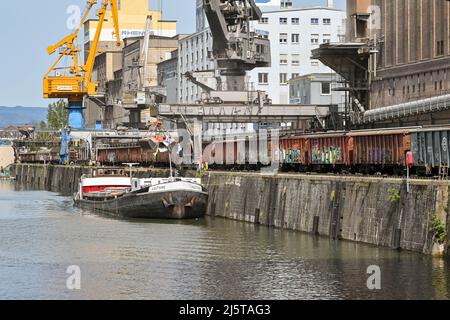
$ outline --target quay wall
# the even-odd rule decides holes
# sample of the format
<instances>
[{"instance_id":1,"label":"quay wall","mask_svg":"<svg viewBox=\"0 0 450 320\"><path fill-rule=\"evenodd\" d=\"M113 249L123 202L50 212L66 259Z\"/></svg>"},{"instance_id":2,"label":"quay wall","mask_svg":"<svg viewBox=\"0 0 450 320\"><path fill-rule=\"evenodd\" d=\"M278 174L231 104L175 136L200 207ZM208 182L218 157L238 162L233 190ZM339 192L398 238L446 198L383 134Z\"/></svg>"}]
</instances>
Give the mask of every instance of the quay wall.
<instances>
[{"instance_id":1,"label":"quay wall","mask_svg":"<svg viewBox=\"0 0 450 320\"><path fill-rule=\"evenodd\" d=\"M438 224L446 229L448 235L449 226L448 206L449 202L449 183L429 180L413 180L408 194L405 180L384 178L301 175L287 175L265 176L257 174L237 173L214 173L204 179L210 192L208 215L238 220L273 227L310 233L335 239L352 241L397 249L401 249L429 254L440 255L447 251L448 237L439 245L434 240L436 233L434 226Z\"/></svg>"},{"instance_id":2,"label":"quay wall","mask_svg":"<svg viewBox=\"0 0 450 320\"><path fill-rule=\"evenodd\" d=\"M337 240L344 240L441 256L447 252L450 228L449 201L449 183L431 180L412 180L409 193L404 179L325 175L296 175L292 174L264 175L258 173L210 172L203 177L203 182L210 192L210 198L207 215L237 220L272 227L309 233ZM59 192L65 195L71 195L77 190L79 177L92 172L92 167L34 165L24 164L17 164L12 166L12 173L18 185ZM134 176L169 176L168 170L156 169L134 169ZM440 232L441 242L436 241L437 225L447 233ZM187 172L186 176L192 176L194 172Z\"/></svg>"}]
</instances>

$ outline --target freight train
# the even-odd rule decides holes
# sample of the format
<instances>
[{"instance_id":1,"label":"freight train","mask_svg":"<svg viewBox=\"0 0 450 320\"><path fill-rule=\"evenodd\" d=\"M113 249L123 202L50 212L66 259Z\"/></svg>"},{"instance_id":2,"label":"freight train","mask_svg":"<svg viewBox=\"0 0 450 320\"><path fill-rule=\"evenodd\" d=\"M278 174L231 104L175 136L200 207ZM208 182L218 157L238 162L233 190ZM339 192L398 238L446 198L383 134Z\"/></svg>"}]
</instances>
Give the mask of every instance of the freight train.
<instances>
[{"instance_id":1,"label":"freight train","mask_svg":"<svg viewBox=\"0 0 450 320\"><path fill-rule=\"evenodd\" d=\"M204 151L203 160L209 164L209 168L221 170L257 170L267 166L276 166L281 172L316 172L320 173L331 172L337 173L341 172L370 174L379 173L400 175L404 173L406 167L407 153L412 153L413 161L412 172L421 175L436 175L443 169L447 169L450 162L449 140L450 136L450 125L448 126L436 126L362 130L346 132L332 132L283 136L275 141L270 138L266 140L243 138L238 138L231 141L215 141L207 143L203 146ZM126 163L139 163L145 166L164 167L169 167L169 155L144 148L138 143L130 144L113 144L96 147L96 162L105 165L110 165ZM19 154L19 162L40 162L44 161L54 163L59 161L57 152L50 151L48 157L38 153L32 155L25 153ZM86 155L71 153L71 163L86 163ZM194 163L191 167L195 168L198 164Z\"/></svg>"},{"instance_id":2,"label":"freight train","mask_svg":"<svg viewBox=\"0 0 450 320\"><path fill-rule=\"evenodd\" d=\"M450 162L450 154L448 142L450 138L450 126L431 126L427 127L419 127L365 130L345 132L333 132L285 136L280 138L278 145L269 140L263 148L260 141L258 145L258 150L254 152L250 141L219 142L208 151L211 169L252 168L259 168L265 165L274 165L266 160L276 161L282 172L317 172L321 173L330 172L374 174L379 173L402 175L406 169L407 161L407 153L411 153L413 160L411 171L418 175L435 175L440 173L442 169L447 170Z\"/></svg>"},{"instance_id":3,"label":"freight train","mask_svg":"<svg viewBox=\"0 0 450 320\"><path fill-rule=\"evenodd\" d=\"M159 152L155 150L144 148L138 143L132 143L128 144L115 144L105 145L98 148L96 159L98 163L113 165L125 163L138 163L144 166L164 167L168 167L170 159L168 152Z\"/></svg>"}]
</instances>

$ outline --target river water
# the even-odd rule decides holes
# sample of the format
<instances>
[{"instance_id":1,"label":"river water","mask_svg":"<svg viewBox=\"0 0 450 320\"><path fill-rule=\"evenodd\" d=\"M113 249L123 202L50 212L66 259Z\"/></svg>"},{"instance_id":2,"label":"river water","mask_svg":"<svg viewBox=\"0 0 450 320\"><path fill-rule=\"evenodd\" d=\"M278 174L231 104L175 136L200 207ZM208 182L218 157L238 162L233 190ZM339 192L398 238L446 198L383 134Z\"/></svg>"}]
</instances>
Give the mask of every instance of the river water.
<instances>
[{"instance_id":1,"label":"river water","mask_svg":"<svg viewBox=\"0 0 450 320\"><path fill-rule=\"evenodd\" d=\"M0 299L251 299L448 299L450 290L450 265L448 261L413 253L402 252L347 242L337 242L300 233L276 230L244 223L214 218L191 221L130 221L116 220L81 211L73 207L71 199L54 193L39 191L16 191L13 183L0 181ZM381 271L381 290L370 291L367 287L367 268L372 265L379 266ZM71 291L66 287L68 266L79 266L81 273L81 290Z\"/></svg>"}]
</instances>

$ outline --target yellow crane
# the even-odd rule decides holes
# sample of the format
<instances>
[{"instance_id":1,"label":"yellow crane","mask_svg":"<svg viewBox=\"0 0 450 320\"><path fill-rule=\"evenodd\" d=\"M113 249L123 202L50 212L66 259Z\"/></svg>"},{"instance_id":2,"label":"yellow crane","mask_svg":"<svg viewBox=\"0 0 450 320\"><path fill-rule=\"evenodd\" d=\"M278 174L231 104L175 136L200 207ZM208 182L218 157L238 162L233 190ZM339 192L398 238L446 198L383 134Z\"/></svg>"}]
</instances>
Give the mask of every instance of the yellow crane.
<instances>
[{"instance_id":1,"label":"yellow crane","mask_svg":"<svg viewBox=\"0 0 450 320\"><path fill-rule=\"evenodd\" d=\"M119 29L118 4L118 0L102 0L100 8L97 13L99 21L89 54L84 64L80 64L81 58L81 51L78 40L79 34L92 9L100 1L96 0L88 0L85 12L82 17L79 25L73 33L60 41L56 44L48 47L47 51L50 56L58 51L59 57L44 76L43 85L44 98L53 99L68 99L69 121L69 126L73 128L83 128L83 101L85 96L95 95L97 92L97 83L92 82L91 78L96 56L98 52L98 47L106 13L109 5L111 9L114 26L114 33L116 37L116 44L119 48L121 44ZM63 67L59 67L60 61L67 56L71 61L70 65Z\"/></svg>"}]
</instances>

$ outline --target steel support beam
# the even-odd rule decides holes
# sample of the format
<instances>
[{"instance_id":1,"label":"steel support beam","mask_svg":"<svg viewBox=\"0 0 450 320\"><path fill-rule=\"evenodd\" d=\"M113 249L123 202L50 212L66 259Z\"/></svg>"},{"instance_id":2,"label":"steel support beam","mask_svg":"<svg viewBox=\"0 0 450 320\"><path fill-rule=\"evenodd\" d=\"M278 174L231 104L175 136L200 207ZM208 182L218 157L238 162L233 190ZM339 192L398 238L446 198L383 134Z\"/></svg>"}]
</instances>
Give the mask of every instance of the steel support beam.
<instances>
[{"instance_id":1,"label":"steel support beam","mask_svg":"<svg viewBox=\"0 0 450 320\"><path fill-rule=\"evenodd\" d=\"M305 119L309 119L318 117L323 118L327 117L330 113L329 106L301 105L265 105L261 107L256 105L223 104L209 105L159 104L158 111L160 116L168 118L195 118L200 119L206 123L236 123L285 122L295 121Z\"/></svg>"}]
</instances>

